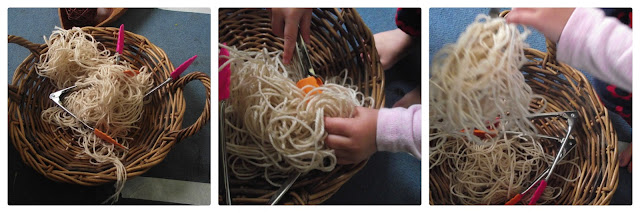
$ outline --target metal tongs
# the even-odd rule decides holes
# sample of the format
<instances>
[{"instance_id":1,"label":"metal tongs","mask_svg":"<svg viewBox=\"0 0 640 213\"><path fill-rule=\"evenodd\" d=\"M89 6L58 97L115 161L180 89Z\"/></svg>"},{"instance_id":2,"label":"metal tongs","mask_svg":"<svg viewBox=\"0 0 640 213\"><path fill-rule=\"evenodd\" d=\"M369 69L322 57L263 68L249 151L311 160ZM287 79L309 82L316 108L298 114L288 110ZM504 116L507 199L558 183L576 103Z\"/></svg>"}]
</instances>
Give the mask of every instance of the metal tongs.
<instances>
[{"instance_id":1,"label":"metal tongs","mask_svg":"<svg viewBox=\"0 0 640 213\"><path fill-rule=\"evenodd\" d=\"M269 205L274 205L278 203L278 202L290 188L301 175L301 173L299 172L293 172L295 173L291 173L284 183L281 186L270 199L268 202Z\"/></svg>"},{"instance_id":2,"label":"metal tongs","mask_svg":"<svg viewBox=\"0 0 640 213\"><path fill-rule=\"evenodd\" d=\"M62 104L61 99L63 95L78 87L75 85L54 92L49 95L49 98L54 102L66 112L68 113L77 120L81 122L84 126L92 130L96 136L123 149L128 150L128 148L122 145L109 136L105 133L98 129L90 126L81 119L80 119L65 107ZM193 62L197 56L197 54L182 64L172 72L170 76L166 81L159 85L154 88L145 94L143 98L146 97L153 92L167 83L174 79L179 78L181 73Z\"/></svg>"},{"instance_id":3,"label":"metal tongs","mask_svg":"<svg viewBox=\"0 0 640 213\"><path fill-rule=\"evenodd\" d=\"M535 184L539 183L539 185L536 189L533 196L528 205L534 205L540 197L544 191L551 176L559 160L566 156L569 151L571 151L576 144L575 140L569 138L569 137L574 128L575 123L579 116L576 111L566 111L562 112L543 113L528 117L532 119L547 117L554 117L558 116L563 118L567 120L568 127L566 135L560 140L561 145L550 168L549 168L530 186L522 193L518 194L506 204L512 204L516 203L521 199L522 195L526 194ZM548 136L538 135L537 136L558 140L558 138Z\"/></svg>"},{"instance_id":4,"label":"metal tongs","mask_svg":"<svg viewBox=\"0 0 640 213\"><path fill-rule=\"evenodd\" d=\"M298 37L296 44L296 54L301 67L306 77L300 80L296 84L296 86L304 91L305 94L308 93L315 88L319 87L323 85L323 81L321 77L316 74L312 66L311 60L309 55L307 47L301 34ZM311 94L320 93L322 91L312 92Z\"/></svg>"},{"instance_id":5,"label":"metal tongs","mask_svg":"<svg viewBox=\"0 0 640 213\"><path fill-rule=\"evenodd\" d=\"M532 182L533 183L522 192L518 194L515 195L512 199L508 201L505 205L513 205L519 202L525 194L527 194L534 186L540 182L543 177L547 176L550 172L551 168L547 168L536 180ZM575 148L576 142L574 139L569 139L565 142L568 143L567 146L559 151L560 159L563 159ZM562 143L560 138L552 137L544 135L535 135L542 138L545 138L555 140L559 143Z\"/></svg>"},{"instance_id":6,"label":"metal tongs","mask_svg":"<svg viewBox=\"0 0 640 213\"><path fill-rule=\"evenodd\" d=\"M500 8L490 8L488 13L491 18L497 18L499 16L500 12Z\"/></svg>"},{"instance_id":7,"label":"metal tongs","mask_svg":"<svg viewBox=\"0 0 640 213\"><path fill-rule=\"evenodd\" d=\"M90 126L81 119L80 119L66 108L62 105L61 100L62 95L66 94L68 92L77 87L78 86L71 86L58 91L54 92L49 95L49 98L54 102L66 112L68 113L77 120L81 122L84 126L92 130L96 136L123 149L128 150L128 148L122 145L109 136L105 133L98 129Z\"/></svg>"},{"instance_id":8,"label":"metal tongs","mask_svg":"<svg viewBox=\"0 0 640 213\"><path fill-rule=\"evenodd\" d=\"M301 34L299 34L296 44L296 51L303 70L305 70L307 75L310 76L314 77L318 79L322 79L317 75L316 74L314 69L313 69L311 61L306 44Z\"/></svg>"},{"instance_id":9,"label":"metal tongs","mask_svg":"<svg viewBox=\"0 0 640 213\"><path fill-rule=\"evenodd\" d=\"M296 49L297 57L303 69L308 77L298 81L298 87L301 88L307 85L311 84L317 87L318 86L322 85L322 80L315 72L313 68L307 48L303 38L301 34L299 34L296 44ZM267 204L274 205L278 203L278 202L302 174L299 172L295 171L289 175L289 176L282 185L269 200ZM306 88L309 89L304 91L307 93L312 89Z\"/></svg>"}]
</instances>

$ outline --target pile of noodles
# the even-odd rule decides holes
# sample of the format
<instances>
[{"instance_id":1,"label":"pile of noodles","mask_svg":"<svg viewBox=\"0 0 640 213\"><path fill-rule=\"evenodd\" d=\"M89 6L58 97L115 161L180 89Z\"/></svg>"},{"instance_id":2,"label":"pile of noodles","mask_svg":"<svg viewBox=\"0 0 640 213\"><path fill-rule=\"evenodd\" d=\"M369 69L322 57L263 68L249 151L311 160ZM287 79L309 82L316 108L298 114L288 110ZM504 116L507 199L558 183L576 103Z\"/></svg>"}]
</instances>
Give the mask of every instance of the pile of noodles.
<instances>
[{"instance_id":1,"label":"pile of noodles","mask_svg":"<svg viewBox=\"0 0 640 213\"><path fill-rule=\"evenodd\" d=\"M467 204L503 204L530 185L547 168L551 165L554 156L544 151L541 141L534 136L538 131L527 117L543 111L546 105L543 96L533 94L531 87L525 83L523 74L519 70L527 60L524 54L525 40L530 32L526 27L522 33L515 25L506 23L503 18L493 18L480 14L475 20L460 36L456 43L447 45L437 53L432 64L429 93L430 148L429 152L430 170L444 175L449 182L450 203ZM540 199L538 203L546 203L558 197L562 191L561 187L549 185ZM472 134L476 129L487 132L498 131L497 137L479 137ZM545 103L540 107L535 109L530 107L532 101ZM577 164L566 159L559 164L570 164L579 168ZM557 142L547 141L547 145ZM519 133L514 134L506 131Z\"/></svg>"},{"instance_id":2,"label":"pile of noodles","mask_svg":"<svg viewBox=\"0 0 640 213\"><path fill-rule=\"evenodd\" d=\"M327 134L324 128L324 117L352 117L356 106L370 106L374 103L372 97L364 97L344 71L342 77L326 78L325 85L312 89L307 95L295 83L303 77L303 71L293 66L284 66L280 60L282 51L271 52L266 49L259 51L244 51L220 44L219 47L229 49L229 61L219 68L230 65L231 73L230 94L224 117L226 125L224 131L231 172L239 179L247 180L262 177L275 186L280 185L271 180L275 178L286 177L288 173L297 172L306 173L313 170L330 171L334 169L337 161L333 150L329 149L324 143Z\"/></svg>"},{"instance_id":3,"label":"pile of noodles","mask_svg":"<svg viewBox=\"0 0 640 213\"><path fill-rule=\"evenodd\" d=\"M63 96L61 104L90 126L97 128L113 138L119 143L126 147L132 138L128 138L129 133L138 129L136 122L140 120L143 110L143 99L145 92L149 90L153 84L150 73L146 71L146 67L142 67L139 74L132 76L125 74L125 70L132 70L129 64L123 62L116 64L115 57L100 43L79 28L75 28L68 30L57 28L47 40L45 36L45 41L48 46L48 51L40 56L40 61L37 65L37 73L41 76L48 78L54 83L57 89L61 89L76 85L75 89ZM126 180L126 171L121 161L126 156L126 151L97 137L93 132L58 106L54 106L43 111L41 117L46 121L66 130L71 130L78 146L84 150L76 157L86 159L97 167L106 164L114 164L117 180L115 184L116 193L104 202L110 201L116 202Z\"/></svg>"}]
</instances>

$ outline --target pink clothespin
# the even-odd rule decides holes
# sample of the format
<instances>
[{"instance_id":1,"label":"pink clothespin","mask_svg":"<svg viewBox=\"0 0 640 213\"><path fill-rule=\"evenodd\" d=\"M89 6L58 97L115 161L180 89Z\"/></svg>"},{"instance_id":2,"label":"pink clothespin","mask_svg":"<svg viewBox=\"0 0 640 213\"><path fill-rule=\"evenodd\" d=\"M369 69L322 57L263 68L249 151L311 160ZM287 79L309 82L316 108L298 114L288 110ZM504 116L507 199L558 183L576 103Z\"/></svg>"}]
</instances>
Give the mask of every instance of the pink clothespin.
<instances>
[{"instance_id":1,"label":"pink clothespin","mask_svg":"<svg viewBox=\"0 0 640 213\"><path fill-rule=\"evenodd\" d=\"M227 99L229 97L230 89L230 78L231 72L230 67L231 66L227 65L219 72L219 101ZM219 66L221 66L227 62L229 58L219 57ZM220 51L220 56L229 56L229 52L227 49L223 48Z\"/></svg>"},{"instance_id":2,"label":"pink clothespin","mask_svg":"<svg viewBox=\"0 0 640 213\"><path fill-rule=\"evenodd\" d=\"M124 24L120 24L122 25L120 26L117 40L116 53L116 64L118 64L120 60L120 54L121 56L123 52L124 40Z\"/></svg>"},{"instance_id":3,"label":"pink clothespin","mask_svg":"<svg viewBox=\"0 0 640 213\"><path fill-rule=\"evenodd\" d=\"M188 68L197 57L197 55L195 55L192 57L184 62L177 68L171 73L169 78L159 85L152 89L148 92L145 95L145 97L156 90L169 82L174 79L178 79L183 72Z\"/></svg>"}]
</instances>

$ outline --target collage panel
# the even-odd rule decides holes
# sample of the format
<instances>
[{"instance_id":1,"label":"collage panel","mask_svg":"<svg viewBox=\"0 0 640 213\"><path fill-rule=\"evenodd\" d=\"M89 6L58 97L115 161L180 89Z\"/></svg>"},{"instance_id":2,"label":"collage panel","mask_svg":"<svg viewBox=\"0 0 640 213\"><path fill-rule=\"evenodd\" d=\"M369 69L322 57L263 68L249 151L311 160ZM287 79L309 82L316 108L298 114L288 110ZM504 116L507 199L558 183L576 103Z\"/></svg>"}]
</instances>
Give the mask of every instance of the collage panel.
<instances>
[{"instance_id":1,"label":"collage panel","mask_svg":"<svg viewBox=\"0 0 640 213\"><path fill-rule=\"evenodd\" d=\"M218 26L220 57L219 65L220 137L219 184L219 205L262 204L367 204L371 205L390 204L421 205L421 175L420 50L421 8L317 8L313 9L293 8L220 8Z\"/></svg>"},{"instance_id":2,"label":"collage panel","mask_svg":"<svg viewBox=\"0 0 640 213\"><path fill-rule=\"evenodd\" d=\"M631 205L631 65L632 39L631 8L429 8L429 15L429 178L429 205L465 204L470 205Z\"/></svg>"},{"instance_id":3,"label":"collage panel","mask_svg":"<svg viewBox=\"0 0 640 213\"><path fill-rule=\"evenodd\" d=\"M8 116L8 194L8 205L37 205L154 204L184 204L207 205L211 203L211 183L210 70L210 12L208 8L195 10L146 8L8 8L9 87Z\"/></svg>"}]
</instances>

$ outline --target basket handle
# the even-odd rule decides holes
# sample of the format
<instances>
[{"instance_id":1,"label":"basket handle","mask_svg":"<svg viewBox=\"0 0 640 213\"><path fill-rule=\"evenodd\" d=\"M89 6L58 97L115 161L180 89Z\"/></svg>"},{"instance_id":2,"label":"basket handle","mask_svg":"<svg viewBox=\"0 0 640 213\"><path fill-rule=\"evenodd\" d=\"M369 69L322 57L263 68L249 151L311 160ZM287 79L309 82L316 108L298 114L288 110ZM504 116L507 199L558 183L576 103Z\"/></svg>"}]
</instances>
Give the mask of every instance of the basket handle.
<instances>
[{"instance_id":1,"label":"basket handle","mask_svg":"<svg viewBox=\"0 0 640 213\"><path fill-rule=\"evenodd\" d=\"M170 135L175 135L176 139L179 141L196 133L206 124L209 119L210 115L210 78L205 73L199 72L192 72L180 78L175 82L171 86L172 90L181 89L185 87L188 83L194 80L199 80L204 85L206 94L206 99L205 106L202 113L199 117L193 124L186 128L178 130L175 132L170 133Z\"/></svg>"},{"instance_id":2,"label":"basket handle","mask_svg":"<svg viewBox=\"0 0 640 213\"><path fill-rule=\"evenodd\" d=\"M541 65L543 69L545 69L547 63L558 65L558 63L556 59L556 53L557 47L556 49L556 44L545 37L545 39L546 47L547 51L542 61ZM500 13L499 16L504 18L510 11L511 10L505 10Z\"/></svg>"},{"instance_id":3,"label":"basket handle","mask_svg":"<svg viewBox=\"0 0 640 213\"><path fill-rule=\"evenodd\" d=\"M34 54L35 58L40 56L40 52L46 47L46 44L36 44L26 39L19 36L12 35L8 35L8 43L14 43L24 47ZM8 85L9 91L9 98L17 102L20 102L22 97L21 96L18 86L17 86L10 84Z\"/></svg>"},{"instance_id":4,"label":"basket handle","mask_svg":"<svg viewBox=\"0 0 640 213\"><path fill-rule=\"evenodd\" d=\"M17 44L26 48L30 51L36 56L38 57L40 56L40 52L46 47L46 44L38 44L31 42L28 40L19 36L12 35L8 35L8 42Z\"/></svg>"}]
</instances>

